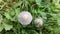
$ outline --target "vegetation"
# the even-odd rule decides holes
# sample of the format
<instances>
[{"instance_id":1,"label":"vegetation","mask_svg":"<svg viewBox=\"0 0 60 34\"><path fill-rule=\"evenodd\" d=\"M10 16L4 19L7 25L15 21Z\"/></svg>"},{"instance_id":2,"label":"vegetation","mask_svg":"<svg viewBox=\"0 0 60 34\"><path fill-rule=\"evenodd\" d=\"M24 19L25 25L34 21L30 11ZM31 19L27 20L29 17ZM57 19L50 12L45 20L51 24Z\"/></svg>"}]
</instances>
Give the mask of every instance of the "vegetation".
<instances>
[{"instance_id":1,"label":"vegetation","mask_svg":"<svg viewBox=\"0 0 60 34\"><path fill-rule=\"evenodd\" d=\"M0 0L0 34L60 34L60 0ZM32 23L25 27L25 28L19 23L18 18L18 14L23 11L29 11L32 15L33 19ZM36 18L37 17L41 17L43 19L44 23L42 27L38 28L34 26L34 18Z\"/></svg>"}]
</instances>

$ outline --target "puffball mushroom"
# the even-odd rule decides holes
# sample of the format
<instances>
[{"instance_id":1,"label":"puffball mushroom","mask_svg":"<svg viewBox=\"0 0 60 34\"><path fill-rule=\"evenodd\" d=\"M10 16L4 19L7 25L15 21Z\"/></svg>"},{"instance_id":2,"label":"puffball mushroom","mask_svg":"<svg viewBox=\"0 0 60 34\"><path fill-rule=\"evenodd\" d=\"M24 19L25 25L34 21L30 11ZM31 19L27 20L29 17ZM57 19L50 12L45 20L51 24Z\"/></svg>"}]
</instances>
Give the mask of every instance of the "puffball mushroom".
<instances>
[{"instance_id":1,"label":"puffball mushroom","mask_svg":"<svg viewBox=\"0 0 60 34\"><path fill-rule=\"evenodd\" d=\"M43 20L40 18L35 18L34 23L36 27L39 27L43 25Z\"/></svg>"},{"instance_id":2,"label":"puffball mushroom","mask_svg":"<svg viewBox=\"0 0 60 34\"><path fill-rule=\"evenodd\" d=\"M23 11L18 15L18 19L20 23L24 26L30 24L32 20L32 16L31 13L30 13L27 11Z\"/></svg>"}]
</instances>

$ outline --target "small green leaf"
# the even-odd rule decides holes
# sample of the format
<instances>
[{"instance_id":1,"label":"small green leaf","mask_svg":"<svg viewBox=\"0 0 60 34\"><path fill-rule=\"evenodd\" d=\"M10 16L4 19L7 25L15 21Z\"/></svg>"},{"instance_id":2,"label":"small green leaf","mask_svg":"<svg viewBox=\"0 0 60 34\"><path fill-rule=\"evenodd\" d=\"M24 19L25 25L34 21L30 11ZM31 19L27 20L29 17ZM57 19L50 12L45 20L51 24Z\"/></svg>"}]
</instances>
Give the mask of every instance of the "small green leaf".
<instances>
[{"instance_id":1,"label":"small green leaf","mask_svg":"<svg viewBox=\"0 0 60 34\"><path fill-rule=\"evenodd\" d=\"M21 5L23 3L19 1L20 2L18 2L14 5L11 7L15 8Z\"/></svg>"},{"instance_id":2,"label":"small green leaf","mask_svg":"<svg viewBox=\"0 0 60 34\"><path fill-rule=\"evenodd\" d=\"M15 10L16 15L17 17L20 12L20 8L16 8L18 9L15 9Z\"/></svg>"},{"instance_id":3,"label":"small green leaf","mask_svg":"<svg viewBox=\"0 0 60 34\"><path fill-rule=\"evenodd\" d=\"M57 20L58 25L60 25L60 19Z\"/></svg>"},{"instance_id":4,"label":"small green leaf","mask_svg":"<svg viewBox=\"0 0 60 34\"><path fill-rule=\"evenodd\" d=\"M14 27L11 25L5 24L4 26L5 30L9 30Z\"/></svg>"},{"instance_id":5,"label":"small green leaf","mask_svg":"<svg viewBox=\"0 0 60 34\"><path fill-rule=\"evenodd\" d=\"M0 24L0 33L3 29L3 25Z\"/></svg>"},{"instance_id":6,"label":"small green leaf","mask_svg":"<svg viewBox=\"0 0 60 34\"><path fill-rule=\"evenodd\" d=\"M1 0L0 0L1 3L3 1Z\"/></svg>"},{"instance_id":7,"label":"small green leaf","mask_svg":"<svg viewBox=\"0 0 60 34\"><path fill-rule=\"evenodd\" d=\"M41 5L41 0L36 0L37 5Z\"/></svg>"},{"instance_id":8,"label":"small green leaf","mask_svg":"<svg viewBox=\"0 0 60 34\"><path fill-rule=\"evenodd\" d=\"M0 13L0 23L1 23L3 19L2 20L2 15Z\"/></svg>"},{"instance_id":9,"label":"small green leaf","mask_svg":"<svg viewBox=\"0 0 60 34\"><path fill-rule=\"evenodd\" d=\"M38 9L38 13L40 13L40 15L41 15L43 19L47 19L46 14L46 13L39 10Z\"/></svg>"},{"instance_id":10,"label":"small green leaf","mask_svg":"<svg viewBox=\"0 0 60 34\"><path fill-rule=\"evenodd\" d=\"M7 19L11 19L11 16L7 13L5 13L5 15Z\"/></svg>"}]
</instances>

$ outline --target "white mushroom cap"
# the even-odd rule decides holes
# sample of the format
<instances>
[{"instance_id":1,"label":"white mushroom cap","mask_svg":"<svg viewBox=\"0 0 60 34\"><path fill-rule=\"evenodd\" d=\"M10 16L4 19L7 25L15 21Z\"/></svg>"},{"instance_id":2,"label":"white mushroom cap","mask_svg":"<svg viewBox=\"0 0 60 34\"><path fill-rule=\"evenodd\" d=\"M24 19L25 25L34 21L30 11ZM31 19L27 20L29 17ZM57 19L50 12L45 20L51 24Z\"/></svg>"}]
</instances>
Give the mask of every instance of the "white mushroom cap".
<instances>
[{"instance_id":1,"label":"white mushroom cap","mask_svg":"<svg viewBox=\"0 0 60 34\"><path fill-rule=\"evenodd\" d=\"M40 18L35 18L34 22L36 27L39 27L43 25L43 20Z\"/></svg>"},{"instance_id":2,"label":"white mushroom cap","mask_svg":"<svg viewBox=\"0 0 60 34\"><path fill-rule=\"evenodd\" d=\"M26 25L30 24L32 20L32 15L27 11L23 11L18 15L18 19L21 24L25 26Z\"/></svg>"}]
</instances>

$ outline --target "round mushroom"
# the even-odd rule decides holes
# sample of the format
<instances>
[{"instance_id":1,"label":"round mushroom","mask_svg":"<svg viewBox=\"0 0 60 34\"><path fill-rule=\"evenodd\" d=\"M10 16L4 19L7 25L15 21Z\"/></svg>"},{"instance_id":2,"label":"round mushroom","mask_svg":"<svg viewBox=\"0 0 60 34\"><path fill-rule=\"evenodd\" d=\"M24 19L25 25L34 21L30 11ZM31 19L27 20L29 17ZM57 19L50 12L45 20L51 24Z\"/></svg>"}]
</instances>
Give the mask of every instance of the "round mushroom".
<instances>
[{"instance_id":1,"label":"round mushroom","mask_svg":"<svg viewBox=\"0 0 60 34\"><path fill-rule=\"evenodd\" d=\"M40 18L35 18L34 23L36 27L39 27L43 25L43 20Z\"/></svg>"},{"instance_id":2,"label":"round mushroom","mask_svg":"<svg viewBox=\"0 0 60 34\"><path fill-rule=\"evenodd\" d=\"M30 24L32 20L32 16L31 13L30 13L27 11L23 11L18 15L18 19L20 23L24 26Z\"/></svg>"}]
</instances>

